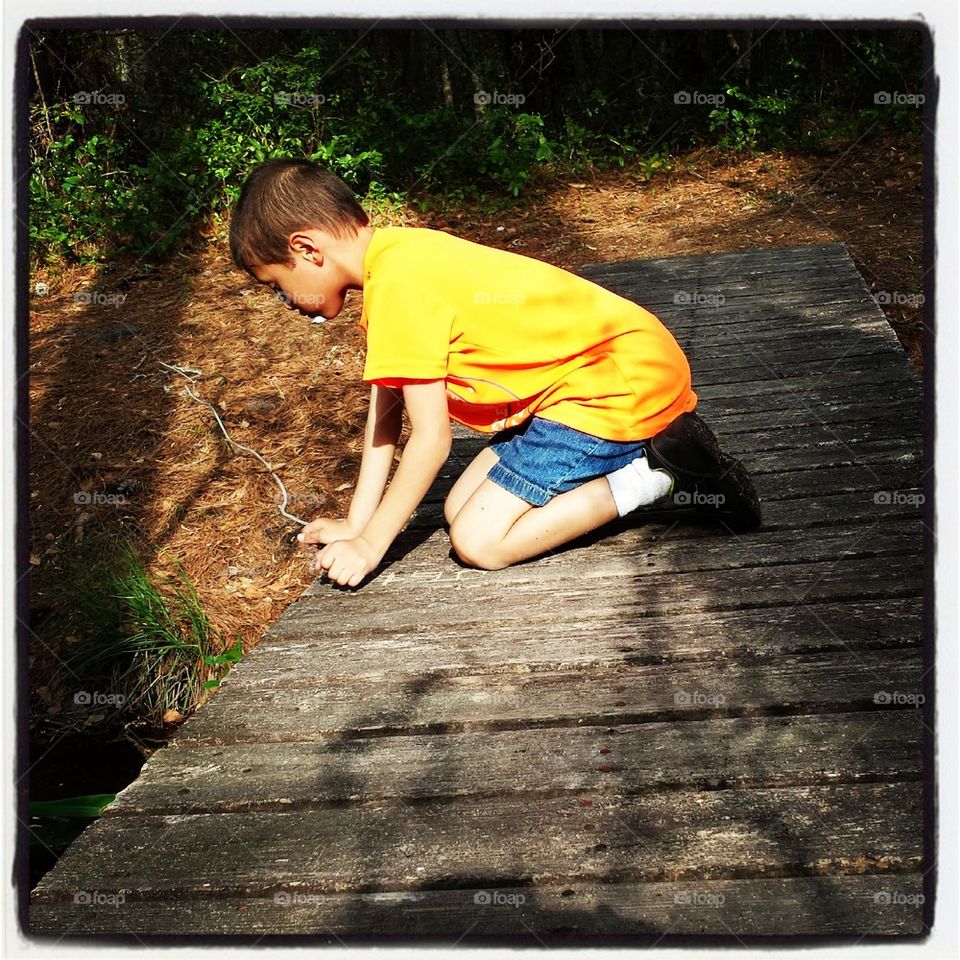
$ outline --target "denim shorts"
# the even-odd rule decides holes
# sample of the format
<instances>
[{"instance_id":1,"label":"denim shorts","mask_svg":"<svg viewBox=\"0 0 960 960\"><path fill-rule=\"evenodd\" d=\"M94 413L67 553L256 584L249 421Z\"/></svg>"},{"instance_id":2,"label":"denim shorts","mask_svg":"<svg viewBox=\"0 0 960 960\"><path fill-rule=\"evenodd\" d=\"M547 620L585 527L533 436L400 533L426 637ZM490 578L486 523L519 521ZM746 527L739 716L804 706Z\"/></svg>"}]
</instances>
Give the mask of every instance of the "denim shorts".
<instances>
[{"instance_id":1,"label":"denim shorts","mask_svg":"<svg viewBox=\"0 0 960 960\"><path fill-rule=\"evenodd\" d=\"M646 440L614 441L600 438L539 416L533 416L520 424L495 434L486 444L501 458L487 473L487 478L534 506L543 506L555 496L622 467L643 454Z\"/></svg>"}]
</instances>

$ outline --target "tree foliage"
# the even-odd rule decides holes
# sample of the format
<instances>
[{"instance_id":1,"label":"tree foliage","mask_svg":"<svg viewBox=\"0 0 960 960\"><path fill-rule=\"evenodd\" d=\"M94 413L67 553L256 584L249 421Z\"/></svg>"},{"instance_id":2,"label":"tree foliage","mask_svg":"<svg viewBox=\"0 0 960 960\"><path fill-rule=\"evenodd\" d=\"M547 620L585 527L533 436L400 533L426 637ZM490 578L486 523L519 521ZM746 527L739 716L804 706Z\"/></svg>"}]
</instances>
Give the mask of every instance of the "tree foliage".
<instances>
[{"instance_id":1,"label":"tree foliage","mask_svg":"<svg viewBox=\"0 0 960 960\"><path fill-rule=\"evenodd\" d=\"M35 262L57 257L86 263L125 252L155 259L183 239L190 226L230 207L248 170L267 157L290 155L311 157L338 173L366 200L420 201L424 196L522 198L538 181L631 162L654 171L668 152L709 143L730 150L833 149L839 143L893 129L919 131L923 35L916 31L748 30L436 30L426 27L414 30L43 30L30 43L30 240Z\"/></svg>"}]
</instances>

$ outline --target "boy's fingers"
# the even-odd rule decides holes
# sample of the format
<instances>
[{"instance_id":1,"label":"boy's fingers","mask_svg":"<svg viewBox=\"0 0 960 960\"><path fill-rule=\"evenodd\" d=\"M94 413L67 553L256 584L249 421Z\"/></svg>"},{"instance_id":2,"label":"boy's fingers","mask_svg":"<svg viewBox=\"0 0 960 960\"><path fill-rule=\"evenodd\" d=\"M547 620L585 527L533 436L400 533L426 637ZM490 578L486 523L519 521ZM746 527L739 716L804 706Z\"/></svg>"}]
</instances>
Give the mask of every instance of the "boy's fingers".
<instances>
[{"instance_id":1,"label":"boy's fingers","mask_svg":"<svg viewBox=\"0 0 960 960\"><path fill-rule=\"evenodd\" d=\"M325 542L326 530L328 521L325 518L307 523L297 537L299 541L307 543L316 543Z\"/></svg>"}]
</instances>

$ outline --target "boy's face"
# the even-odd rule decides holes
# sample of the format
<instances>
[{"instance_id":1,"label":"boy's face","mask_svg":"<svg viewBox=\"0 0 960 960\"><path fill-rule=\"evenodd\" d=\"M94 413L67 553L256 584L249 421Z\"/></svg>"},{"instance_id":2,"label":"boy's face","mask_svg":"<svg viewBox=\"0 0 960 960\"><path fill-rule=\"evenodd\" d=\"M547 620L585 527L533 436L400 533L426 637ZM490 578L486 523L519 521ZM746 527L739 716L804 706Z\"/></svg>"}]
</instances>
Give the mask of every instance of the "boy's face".
<instances>
[{"instance_id":1,"label":"boy's face","mask_svg":"<svg viewBox=\"0 0 960 960\"><path fill-rule=\"evenodd\" d=\"M308 243L292 242L291 254L294 258L293 267L283 264L266 264L254 266L250 271L258 281L269 285L283 296L289 308L309 317L321 316L328 320L338 315L342 308L349 283L336 258L322 253L319 247Z\"/></svg>"}]
</instances>

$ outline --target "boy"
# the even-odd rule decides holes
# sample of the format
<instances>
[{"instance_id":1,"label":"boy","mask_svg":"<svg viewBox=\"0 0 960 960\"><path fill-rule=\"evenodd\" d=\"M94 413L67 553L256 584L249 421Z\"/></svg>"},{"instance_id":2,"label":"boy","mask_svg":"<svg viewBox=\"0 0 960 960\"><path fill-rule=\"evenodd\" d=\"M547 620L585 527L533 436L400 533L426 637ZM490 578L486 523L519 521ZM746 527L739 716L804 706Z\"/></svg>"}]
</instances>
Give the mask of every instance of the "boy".
<instances>
[{"instance_id":1,"label":"boy","mask_svg":"<svg viewBox=\"0 0 960 960\"><path fill-rule=\"evenodd\" d=\"M307 524L298 539L319 546L316 567L339 585L357 586L378 564L431 485L451 449L450 418L492 437L451 488L444 507L452 547L463 563L496 570L548 551L640 506L668 496L714 514L735 530L753 529L760 523L759 504L745 469L720 451L714 436L697 415L687 359L671 334L653 314L596 284L549 264L426 228L375 227L342 180L307 160L280 159L260 164L244 183L231 224L230 241L233 263L283 295L289 307L306 316L332 318L340 312L347 290L363 290L362 326L368 343L362 380L372 385L359 480L345 521L323 517ZM385 490L406 407L412 430L390 486Z\"/></svg>"}]
</instances>

